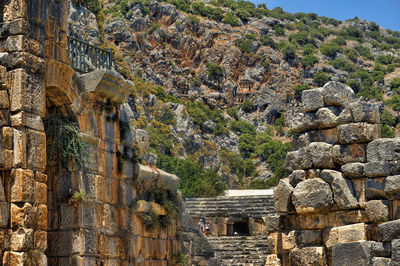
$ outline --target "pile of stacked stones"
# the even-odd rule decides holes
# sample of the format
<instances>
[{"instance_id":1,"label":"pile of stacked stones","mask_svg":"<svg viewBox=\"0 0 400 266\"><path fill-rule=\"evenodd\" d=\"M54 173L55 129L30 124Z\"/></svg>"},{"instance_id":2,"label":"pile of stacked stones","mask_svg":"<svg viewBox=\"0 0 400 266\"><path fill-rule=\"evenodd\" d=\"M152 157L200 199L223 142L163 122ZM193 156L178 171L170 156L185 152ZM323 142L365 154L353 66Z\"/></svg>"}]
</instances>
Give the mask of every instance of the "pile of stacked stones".
<instances>
[{"instance_id":1,"label":"pile of stacked stones","mask_svg":"<svg viewBox=\"0 0 400 266\"><path fill-rule=\"evenodd\" d=\"M292 126L294 134L292 143L295 151L289 152L286 159L286 166L290 174L288 178L282 179L275 189L275 209L281 216L281 232L270 235L275 239L275 251L281 259L283 265L400 265L400 220L394 220L399 218L400 178L400 139L380 139L380 121L378 105L355 98L353 90L339 82L330 82L321 88L306 90L302 93L302 102L305 113L299 114Z\"/></svg>"}]
</instances>

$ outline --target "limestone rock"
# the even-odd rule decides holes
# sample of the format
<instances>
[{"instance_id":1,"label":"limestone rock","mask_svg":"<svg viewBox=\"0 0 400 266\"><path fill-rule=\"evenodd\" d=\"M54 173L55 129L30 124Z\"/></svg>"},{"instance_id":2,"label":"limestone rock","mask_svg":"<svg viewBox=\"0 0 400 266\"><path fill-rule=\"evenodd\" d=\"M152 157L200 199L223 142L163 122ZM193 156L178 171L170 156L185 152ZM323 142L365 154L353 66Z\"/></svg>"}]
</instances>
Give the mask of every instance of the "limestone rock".
<instances>
[{"instance_id":1,"label":"limestone rock","mask_svg":"<svg viewBox=\"0 0 400 266\"><path fill-rule=\"evenodd\" d=\"M354 224L336 227L331 228L324 231L324 237L323 237L325 245L328 249L331 249L335 244L340 243L347 243L357 241L361 241L365 240L367 236L366 231L366 227L364 223L356 223L358 224Z\"/></svg>"},{"instance_id":2,"label":"limestone rock","mask_svg":"<svg viewBox=\"0 0 400 266\"><path fill-rule=\"evenodd\" d=\"M342 165L341 168L341 172L348 178L356 178L363 177L364 175L364 164L362 163L347 163L349 164Z\"/></svg>"},{"instance_id":3,"label":"limestone rock","mask_svg":"<svg viewBox=\"0 0 400 266\"><path fill-rule=\"evenodd\" d=\"M334 179L337 178L342 178L342 174L340 172L333 170L328 170L326 169L321 172L320 177L321 179L330 184L331 184Z\"/></svg>"},{"instance_id":4,"label":"limestone rock","mask_svg":"<svg viewBox=\"0 0 400 266\"><path fill-rule=\"evenodd\" d=\"M317 245L321 244L322 236L322 231L306 230L296 230L295 233L296 242L299 247L301 247L313 245Z\"/></svg>"},{"instance_id":5,"label":"limestone rock","mask_svg":"<svg viewBox=\"0 0 400 266\"><path fill-rule=\"evenodd\" d=\"M303 170L295 170L288 176L290 184L294 187L300 182L305 180L306 178L306 172Z\"/></svg>"},{"instance_id":6,"label":"limestone rock","mask_svg":"<svg viewBox=\"0 0 400 266\"><path fill-rule=\"evenodd\" d=\"M342 176L341 174L335 176L331 184L335 202L339 208L340 209L346 209L355 208L358 206L358 202L354 196L354 189L353 189L351 181L345 180Z\"/></svg>"},{"instance_id":7,"label":"limestone rock","mask_svg":"<svg viewBox=\"0 0 400 266\"><path fill-rule=\"evenodd\" d=\"M318 110L315 115L316 118L315 123L321 128L331 128L336 126L340 124L343 124L351 122L352 117L349 109L344 109L337 107L325 107Z\"/></svg>"},{"instance_id":8,"label":"limestone rock","mask_svg":"<svg viewBox=\"0 0 400 266\"><path fill-rule=\"evenodd\" d=\"M400 175L395 175L393 176L389 176L385 178L384 183L384 191L386 195L387 198L392 199L399 199L400 197Z\"/></svg>"},{"instance_id":9,"label":"limestone rock","mask_svg":"<svg viewBox=\"0 0 400 266\"><path fill-rule=\"evenodd\" d=\"M325 258L325 252L323 247L304 247L306 248L295 249L290 252L289 257L291 265L296 266L313 265L317 266L321 266L326 265Z\"/></svg>"},{"instance_id":10,"label":"limestone rock","mask_svg":"<svg viewBox=\"0 0 400 266\"><path fill-rule=\"evenodd\" d=\"M332 254L332 266L340 266L347 265L358 266L362 266L369 265L371 258L371 242L365 241L361 241L357 242L345 243L340 243L333 245Z\"/></svg>"},{"instance_id":11,"label":"limestone rock","mask_svg":"<svg viewBox=\"0 0 400 266\"><path fill-rule=\"evenodd\" d=\"M387 242L384 243L380 242L372 242L372 256L379 257L390 257L391 251L391 243Z\"/></svg>"},{"instance_id":12,"label":"limestone rock","mask_svg":"<svg viewBox=\"0 0 400 266\"><path fill-rule=\"evenodd\" d=\"M400 160L400 138L394 138L392 139L384 138L382 139L378 139L373 141L368 144L367 149L367 160L368 162L377 161L387 161Z\"/></svg>"},{"instance_id":13,"label":"limestone rock","mask_svg":"<svg viewBox=\"0 0 400 266\"><path fill-rule=\"evenodd\" d=\"M400 162L398 161L373 161L375 162L370 162L366 163L364 168L365 174L368 177L379 177L392 175L396 175L400 173Z\"/></svg>"},{"instance_id":14,"label":"limestone rock","mask_svg":"<svg viewBox=\"0 0 400 266\"><path fill-rule=\"evenodd\" d=\"M378 228L382 236L382 240L385 241L390 241L392 240L400 237L400 220L394 220L392 221L386 222L379 225Z\"/></svg>"},{"instance_id":15,"label":"limestone rock","mask_svg":"<svg viewBox=\"0 0 400 266\"><path fill-rule=\"evenodd\" d=\"M10 212L10 206L8 202L0 202L0 228L7 228L9 220Z\"/></svg>"},{"instance_id":16,"label":"limestone rock","mask_svg":"<svg viewBox=\"0 0 400 266\"><path fill-rule=\"evenodd\" d=\"M374 257L372 258L372 262L371 266L390 266L390 262L391 262L390 258L380 257Z\"/></svg>"},{"instance_id":17,"label":"limestone rock","mask_svg":"<svg viewBox=\"0 0 400 266\"><path fill-rule=\"evenodd\" d=\"M291 231L287 233L283 233L281 234L282 240L282 249L288 251L289 251L297 247L296 242L295 235L295 231Z\"/></svg>"},{"instance_id":18,"label":"limestone rock","mask_svg":"<svg viewBox=\"0 0 400 266\"><path fill-rule=\"evenodd\" d=\"M306 213L318 211L330 208L333 204L332 192L328 183L319 178L313 178L315 179L310 179L300 182L293 191L292 200L297 212L300 213Z\"/></svg>"},{"instance_id":19,"label":"limestone rock","mask_svg":"<svg viewBox=\"0 0 400 266\"><path fill-rule=\"evenodd\" d=\"M353 121L356 122L380 123L380 116L379 109L378 105L373 103L361 101L362 100L357 100L357 101L350 103L349 106L350 109L353 117Z\"/></svg>"},{"instance_id":20,"label":"limestone rock","mask_svg":"<svg viewBox=\"0 0 400 266\"><path fill-rule=\"evenodd\" d=\"M271 255L267 255L266 260L266 264L264 265L269 266L281 266L281 262L279 258L278 258L276 254L269 254Z\"/></svg>"},{"instance_id":21,"label":"limestone rock","mask_svg":"<svg viewBox=\"0 0 400 266\"><path fill-rule=\"evenodd\" d=\"M392 248L392 252L390 265L400 265L400 239L394 239L396 240L392 240L391 244Z\"/></svg>"},{"instance_id":22,"label":"limestone rock","mask_svg":"<svg viewBox=\"0 0 400 266\"><path fill-rule=\"evenodd\" d=\"M365 162L366 160L366 146L367 145L363 144L353 143L355 144L341 145L334 145L333 148L333 157L335 162L342 165L345 164L356 162Z\"/></svg>"},{"instance_id":23,"label":"limestone rock","mask_svg":"<svg viewBox=\"0 0 400 266\"><path fill-rule=\"evenodd\" d=\"M13 232L10 238L10 249L13 251L22 251L26 250L33 249L34 245L33 233L33 229L21 228L17 229L19 230Z\"/></svg>"},{"instance_id":24,"label":"limestone rock","mask_svg":"<svg viewBox=\"0 0 400 266\"><path fill-rule=\"evenodd\" d=\"M324 101L322 93L321 88L316 89L304 90L302 93L302 97L303 109L307 112L311 112L316 111L320 108L324 106Z\"/></svg>"},{"instance_id":25,"label":"limestone rock","mask_svg":"<svg viewBox=\"0 0 400 266\"><path fill-rule=\"evenodd\" d=\"M389 216L389 214L388 201L380 200L372 200L366 202L365 207L366 214L369 220L372 222L377 224L388 220Z\"/></svg>"},{"instance_id":26,"label":"limestone rock","mask_svg":"<svg viewBox=\"0 0 400 266\"><path fill-rule=\"evenodd\" d=\"M293 132L297 133L302 132L313 129L317 127L315 123L315 115L312 113L298 113L294 118L292 124L292 128Z\"/></svg>"},{"instance_id":27,"label":"limestone rock","mask_svg":"<svg viewBox=\"0 0 400 266\"><path fill-rule=\"evenodd\" d=\"M359 123L354 123L342 125L338 126L338 135L339 143L344 144L369 142L374 140L380 138L380 125L374 124L370 124L361 122Z\"/></svg>"},{"instance_id":28,"label":"limestone rock","mask_svg":"<svg viewBox=\"0 0 400 266\"><path fill-rule=\"evenodd\" d=\"M291 211L293 210L293 206L291 198L293 192L293 188L290 183L288 179L281 179L278 184L274 189L274 201L275 211L278 212L286 212Z\"/></svg>"},{"instance_id":29,"label":"limestone rock","mask_svg":"<svg viewBox=\"0 0 400 266\"><path fill-rule=\"evenodd\" d=\"M322 91L324 97L324 101L327 106L343 106L347 103L353 100L355 96L353 90L349 87L341 83L332 81L327 83L323 86Z\"/></svg>"},{"instance_id":30,"label":"limestone rock","mask_svg":"<svg viewBox=\"0 0 400 266\"><path fill-rule=\"evenodd\" d=\"M312 157L313 167L318 168L333 168L335 167L332 155L332 145L322 142L312 142L308 147L308 152L311 153Z\"/></svg>"}]
</instances>

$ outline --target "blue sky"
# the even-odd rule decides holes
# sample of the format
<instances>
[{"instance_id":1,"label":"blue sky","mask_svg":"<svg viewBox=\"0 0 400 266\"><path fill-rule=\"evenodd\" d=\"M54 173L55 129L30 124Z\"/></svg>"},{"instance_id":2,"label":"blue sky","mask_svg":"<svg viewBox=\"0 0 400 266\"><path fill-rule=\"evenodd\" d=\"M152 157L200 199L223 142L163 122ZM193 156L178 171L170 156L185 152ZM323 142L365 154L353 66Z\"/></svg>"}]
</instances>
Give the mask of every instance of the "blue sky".
<instances>
[{"instance_id":1,"label":"blue sky","mask_svg":"<svg viewBox=\"0 0 400 266\"><path fill-rule=\"evenodd\" d=\"M282 7L286 11L291 13L302 12L309 13L313 12L319 15L338 19L343 21L346 19L353 18L357 16L360 18L375 22L384 28L400 31L400 0L249 0L256 4L265 3L270 10L278 6Z\"/></svg>"}]
</instances>

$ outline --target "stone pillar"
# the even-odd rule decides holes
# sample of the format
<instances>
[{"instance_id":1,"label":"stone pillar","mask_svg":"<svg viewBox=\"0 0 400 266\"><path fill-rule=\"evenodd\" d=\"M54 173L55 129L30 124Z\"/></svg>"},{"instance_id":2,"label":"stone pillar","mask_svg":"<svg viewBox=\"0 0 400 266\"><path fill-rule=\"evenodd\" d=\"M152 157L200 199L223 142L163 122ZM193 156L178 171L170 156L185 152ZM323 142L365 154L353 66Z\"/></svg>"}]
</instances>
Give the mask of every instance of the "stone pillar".
<instances>
[{"instance_id":1,"label":"stone pillar","mask_svg":"<svg viewBox=\"0 0 400 266\"><path fill-rule=\"evenodd\" d=\"M46 140L42 120L46 110L44 78L45 68L43 39L44 39L47 1L9 0L0 5L2 15L0 23L0 85L0 170L1 174L0 191L0 253L3 265L47 265L47 260L44 252L47 247L47 176L43 174L46 167Z\"/></svg>"}]
</instances>

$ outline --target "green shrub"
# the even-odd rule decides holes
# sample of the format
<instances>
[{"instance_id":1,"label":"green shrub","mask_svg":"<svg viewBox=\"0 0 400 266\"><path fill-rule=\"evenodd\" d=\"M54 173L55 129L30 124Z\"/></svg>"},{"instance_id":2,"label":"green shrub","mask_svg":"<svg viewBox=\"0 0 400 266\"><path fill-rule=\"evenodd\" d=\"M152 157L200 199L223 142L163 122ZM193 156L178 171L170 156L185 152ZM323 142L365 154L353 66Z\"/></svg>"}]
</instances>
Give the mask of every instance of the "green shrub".
<instances>
[{"instance_id":1,"label":"green shrub","mask_svg":"<svg viewBox=\"0 0 400 266\"><path fill-rule=\"evenodd\" d=\"M343 36L339 36L332 40L333 43L335 43L340 46L343 46L347 44L346 40Z\"/></svg>"},{"instance_id":2,"label":"green shrub","mask_svg":"<svg viewBox=\"0 0 400 266\"><path fill-rule=\"evenodd\" d=\"M283 27L279 25L275 24L277 25L274 25L273 29L274 29L276 37L277 36L283 36L285 35L285 31Z\"/></svg>"},{"instance_id":3,"label":"green shrub","mask_svg":"<svg viewBox=\"0 0 400 266\"><path fill-rule=\"evenodd\" d=\"M328 44L321 45L320 50L322 54L331 58L335 58L337 54L343 52L343 48L341 48L338 44L334 43L330 42L332 43L326 43Z\"/></svg>"},{"instance_id":4,"label":"green shrub","mask_svg":"<svg viewBox=\"0 0 400 266\"><path fill-rule=\"evenodd\" d=\"M308 44L304 46L303 50L303 54L304 56L311 55L315 53L315 49L314 45L310 44Z\"/></svg>"},{"instance_id":5,"label":"green shrub","mask_svg":"<svg viewBox=\"0 0 400 266\"><path fill-rule=\"evenodd\" d=\"M396 94L386 101L386 103L396 111L400 111L400 95L398 95Z\"/></svg>"},{"instance_id":6,"label":"green shrub","mask_svg":"<svg viewBox=\"0 0 400 266\"><path fill-rule=\"evenodd\" d=\"M292 44L288 43L283 45L282 46L282 50L283 56L285 60L290 61L296 58L296 47Z\"/></svg>"},{"instance_id":7,"label":"green shrub","mask_svg":"<svg viewBox=\"0 0 400 266\"><path fill-rule=\"evenodd\" d=\"M394 130L389 126L387 125L381 125L381 137L384 138L394 138L395 136Z\"/></svg>"},{"instance_id":8,"label":"green shrub","mask_svg":"<svg viewBox=\"0 0 400 266\"><path fill-rule=\"evenodd\" d=\"M301 31L297 33L293 33L289 34L288 39L291 42L299 45L304 46L308 44L316 45L315 40L309 36L308 32L304 31Z\"/></svg>"},{"instance_id":9,"label":"green shrub","mask_svg":"<svg viewBox=\"0 0 400 266\"><path fill-rule=\"evenodd\" d=\"M223 19L222 20L223 23L228 24L232 26L239 26L239 21L235 15L231 12L227 12Z\"/></svg>"},{"instance_id":10,"label":"green shrub","mask_svg":"<svg viewBox=\"0 0 400 266\"><path fill-rule=\"evenodd\" d=\"M239 145L238 145L240 153L241 154L243 158L250 158L254 152L255 143L254 136L255 135L249 134L244 134L239 137Z\"/></svg>"},{"instance_id":11,"label":"green shrub","mask_svg":"<svg viewBox=\"0 0 400 266\"><path fill-rule=\"evenodd\" d=\"M260 39L261 43L265 46L269 46L274 49L278 48L277 47L277 44L275 42L272 37L266 35L262 35Z\"/></svg>"},{"instance_id":12,"label":"green shrub","mask_svg":"<svg viewBox=\"0 0 400 266\"><path fill-rule=\"evenodd\" d=\"M391 90L395 91L396 93L400 94L400 78L398 77L393 78L390 82L390 86Z\"/></svg>"},{"instance_id":13,"label":"green shrub","mask_svg":"<svg viewBox=\"0 0 400 266\"><path fill-rule=\"evenodd\" d=\"M345 52L346 56L354 63L357 62L358 58L358 54L357 54L356 50L352 49L346 49Z\"/></svg>"},{"instance_id":14,"label":"green shrub","mask_svg":"<svg viewBox=\"0 0 400 266\"><path fill-rule=\"evenodd\" d=\"M254 107L252 102L251 102L246 99L240 106L240 109L247 113L250 113L254 111Z\"/></svg>"},{"instance_id":15,"label":"green shrub","mask_svg":"<svg viewBox=\"0 0 400 266\"><path fill-rule=\"evenodd\" d=\"M363 34L361 30L354 26L349 26L347 27L342 29L340 32L341 35L348 39L361 39L363 36Z\"/></svg>"},{"instance_id":16,"label":"green shrub","mask_svg":"<svg viewBox=\"0 0 400 266\"><path fill-rule=\"evenodd\" d=\"M396 119L390 111L384 108L380 115L381 124L383 125L394 126L396 125Z\"/></svg>"},{"instance_id":17,"label":"green shrub","mask_svg":"<svg viewBox=\"0 0 400 266\"><path fill-rule=\"evenodd\" d=\"M233 118L236 120L240 120L239 119L238 113L236 109L237 108L231 107L227 109L227 113Z\"/></svg>"},{"instance_id":18,"label":"green shrub","mask_svg":"<svg viewBox=\"0 0 400 266\"><path fill-rule=\"evenodd\" d=\"M311 87L310 86L305 84L300 84L302 85L297 85L294 89L295 98L298 99L300 99L302 95L302 92L305 90L311 89Z\"/></svg>"},{"instance_id":19,"label":"green shrub","mask_svg":"<svg viewBox=\"0 0 400 266\"><path fill-rule=\"evenodd\" d=\"M344 71L350 72L354 72L356 69L354 65L347 60L343 58L338 58L330 62L332 66L333 66L337 69L346 70Z\"/></svg>"},{"instance_id":20,"label":"green shrub","mask_svg":"<svg viewBox=\"0 0 400 266\"><path fill-rule=\"evenodd\" d=\"M238 121L233 121L230 123L230 127L233 132L240 134L250 134L254 136L256 135L256 129L254 125L250 123L245 121L240 120Z\"/></svg>"},{"instance_id":21,"label":"green shrub","mask_svg":"<svg viewBox=\"0 0 400 266\"><path fill-rule=\"evenodd\" d=\"M376 57L376 62L381 64L388 65L386 64L391 64L393 60L393 56L388 54L386 55L380 55Z\"/></svg>"},{"instance_id":22,"label":"green shrub","mask_svg":"<svg viewBox=\"0 0 400 266\"><path fill-rule=\"evenodd\" d=\"M362 45L358 45L353 48L358 52L358 54L367 59L372 59L373 57L372 53L369 47L367 47Z\"/></svg>"},{"instance_id":23,"label":"green shrub","mask_svg":"<svg viewBox=\"0 0 400 266\"><path fill-rule=\"evenodd\" d=\"M242 52L247 53L251 53L252 51L252 40L248 38L240 38L242 39L237 39L235 42L235 44Z\"/></svg>"},{"instance_id":24,"label":"green shrub","mask_svg":"<svg viewBox=\"0 0 400 266\"><path fill-rule=\"evenodd\" d=\"M370 22L369 25L369 29L372 31L379 31L379 26L374 22Z\"/></svg>"},{"instance_id":25,"label":"green shrub","mask_svg":"<svg viewBox=\"0 0 400 266\"><path fill-rule=\"evenodd\" d=\"M361 96L366 98L369 99L374 99L383 100L383 95L382 91L380 87L368 86L362 86L357 94L357 96L361 97Z\"/></svg>"},{"instance_id":26,"label":"green shrub","mask_svg":"<svg viewBox=\"0 0 400 266\"><path fill-rule=\"evenodd\" d=\"M146 129L149 135L150 149L151 147L152 152L156 152L169 155L173 155L173 147L174 145L172 139L173 139L171 130L169 126L159 122L155 120L152 120L150 125Z\"/></svg>"},{"instance_id":27,"label":"green shrub","mask_svg":"<svg viewBox=\"0 0 400 266\"><path fill-rule=\"evenodd\" d=\"M328 79L330 79L328 74L324 72L318 72L314 75L313 79L314 83L318 86L322 86L330 80Z\"/></svg>"},{"instance_id":28,"label":"green shrub","mask_svg":"<svg viewBox=\"0 0 400 266\"><path fill-rule=\"evenodd\" d=\"M319 62L319 58L316 56L312 54L308 54L310 55L306 55L301 61L304 69L305 68L311 68L316 64Z\"/></svg>"},{"instance_id":29,"label":"green shrub","mask_svg":"<svg viewBox=\"0 0 400 266\"><path fill-rule=\"evenodd\" d=\"M224 68L218 64L211 62L206 64L207 69L209 78L210 78L213 80L217 80L221 79L224 75Z\"/></svg>"}]
</instances>

